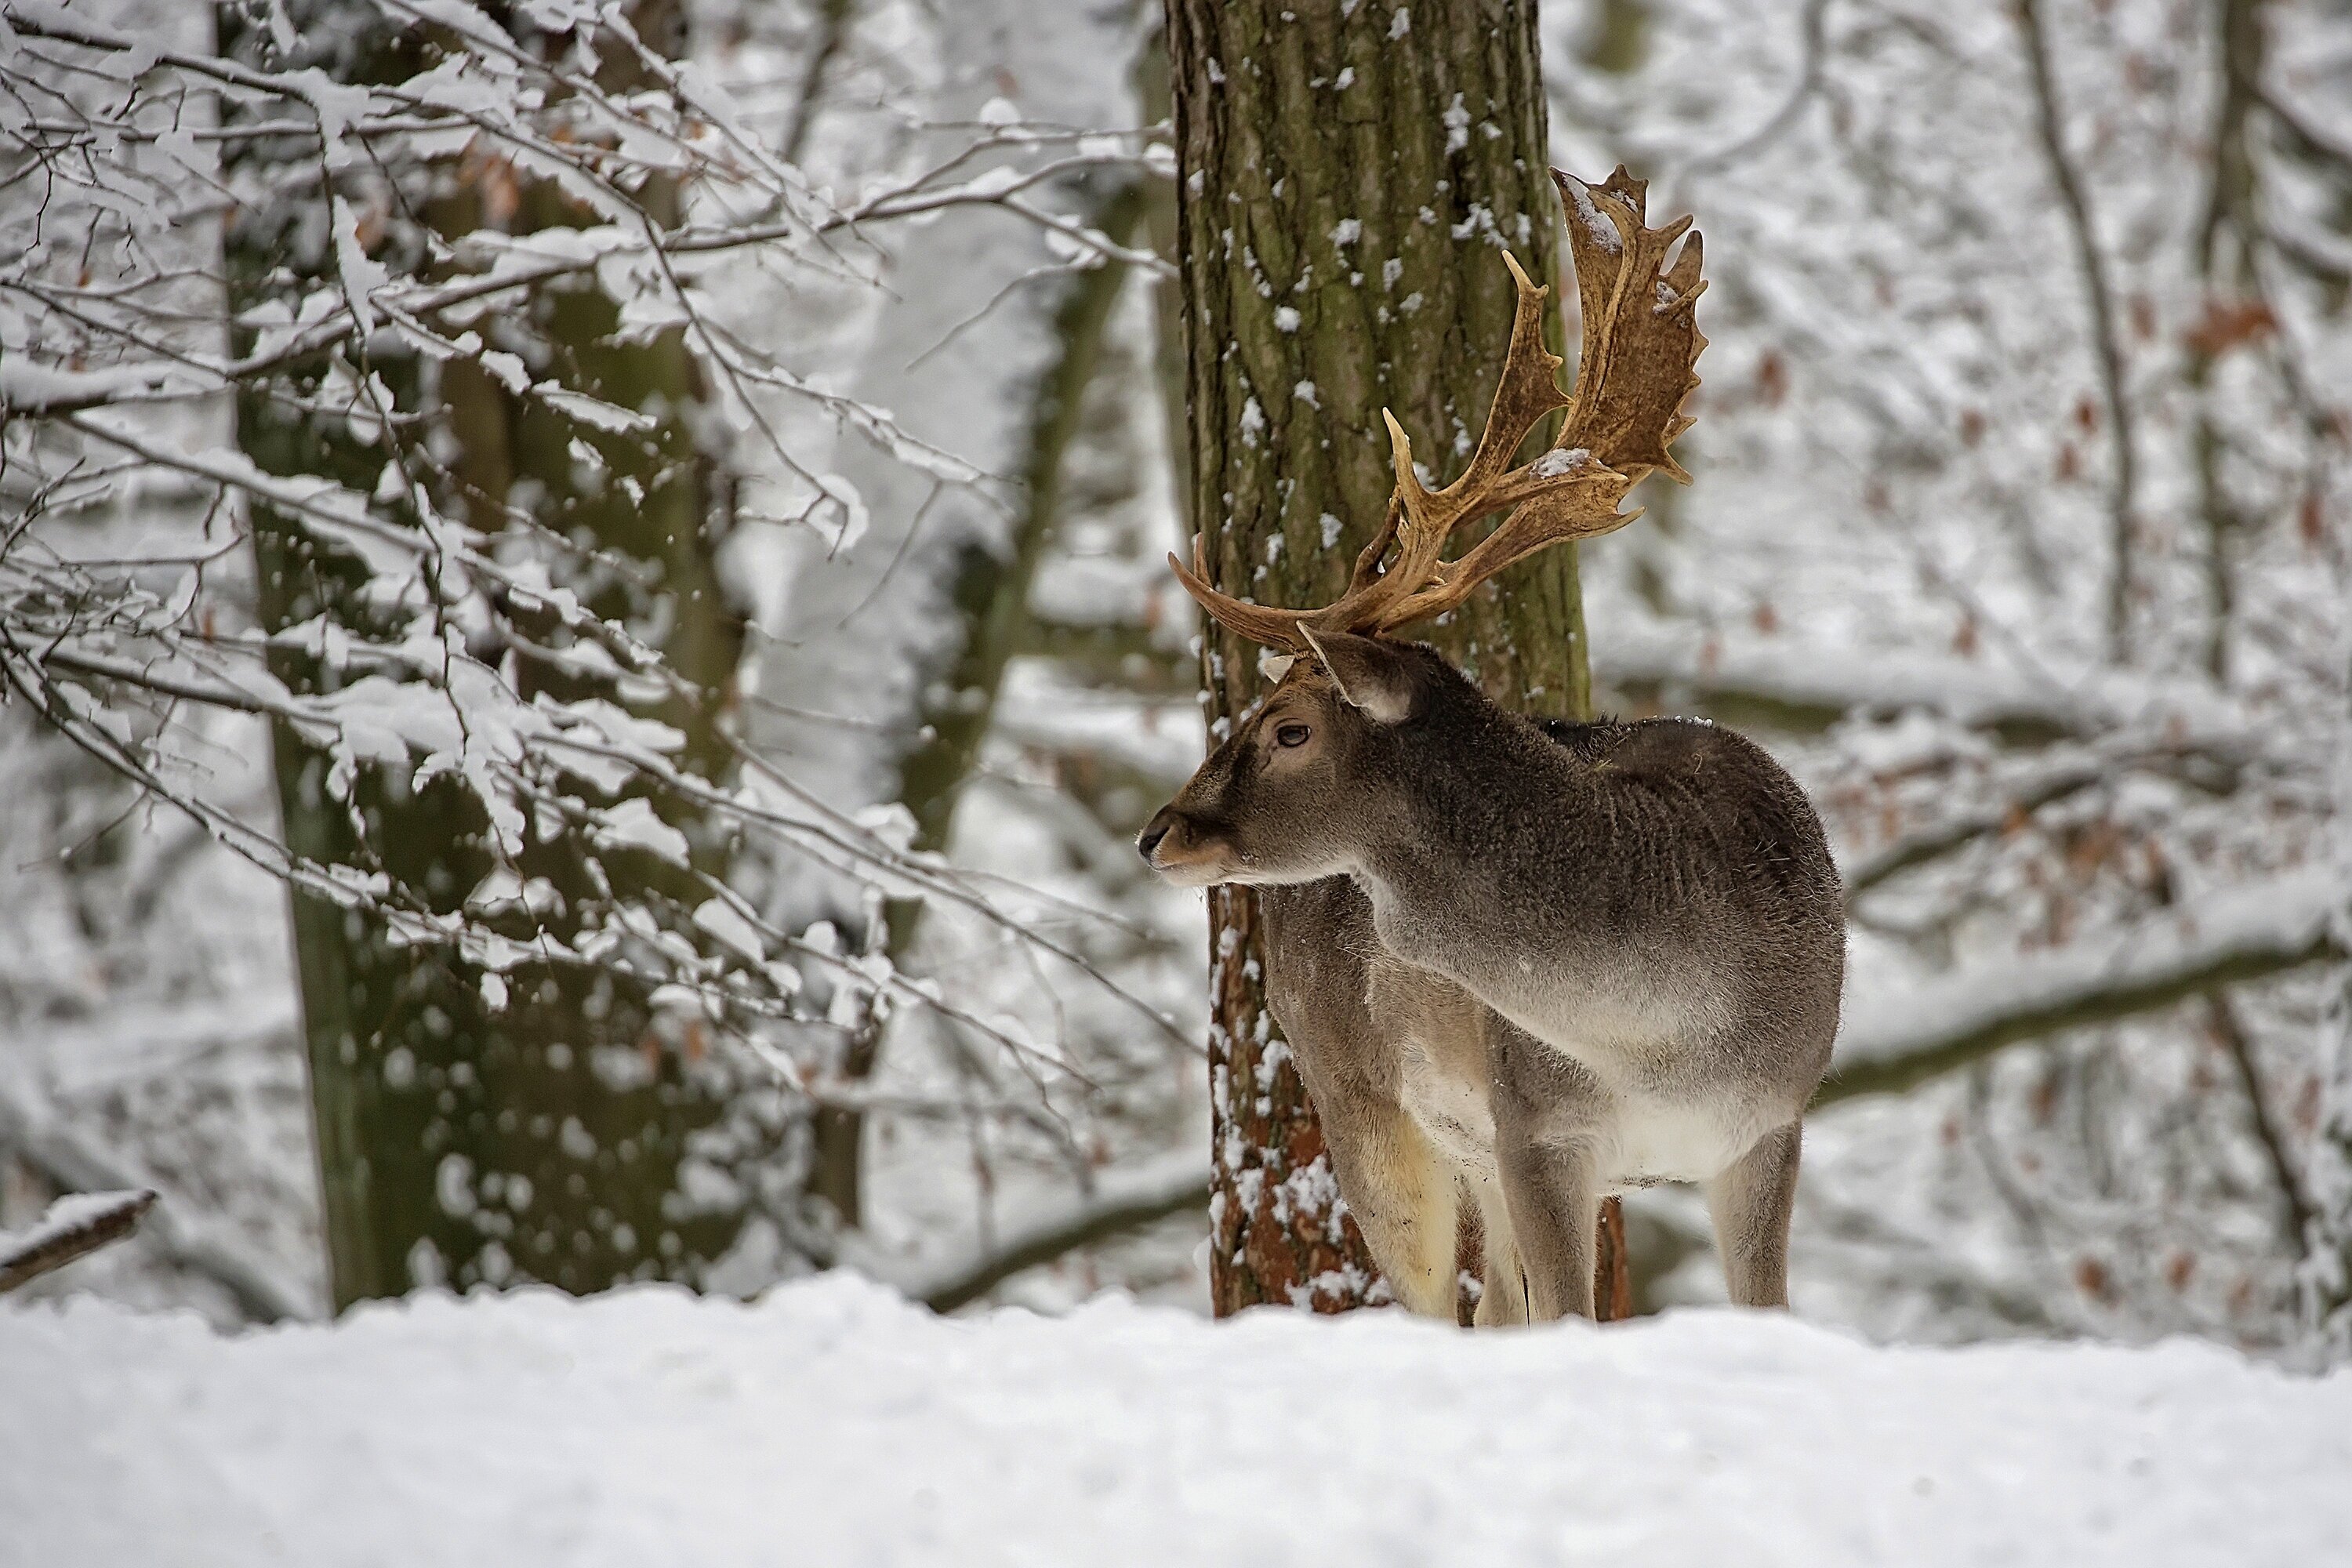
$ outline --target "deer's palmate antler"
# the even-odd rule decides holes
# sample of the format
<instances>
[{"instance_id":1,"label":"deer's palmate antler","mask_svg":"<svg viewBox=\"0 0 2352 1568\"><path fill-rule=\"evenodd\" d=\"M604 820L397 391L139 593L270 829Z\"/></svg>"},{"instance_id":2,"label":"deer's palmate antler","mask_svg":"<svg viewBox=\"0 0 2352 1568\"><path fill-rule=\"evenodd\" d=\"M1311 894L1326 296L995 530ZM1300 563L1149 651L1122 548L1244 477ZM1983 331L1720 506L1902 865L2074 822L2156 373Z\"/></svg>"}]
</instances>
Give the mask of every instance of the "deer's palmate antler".
<instances>
[{"instance_id":1,"label":"deer's palmate antler","mask_svg":"<svg viewBox=\"0 0 2352 1568\"><path fill-rule=\"evenodd\" d=\"M1698 380L1692 368L1706 342L1696 326L1694 304L1705 289L1700 237L1684 217L1658 230L1644 226L1645 184L1620 167L1599 187L1552 171L1568 209L1567 229L1582 311L1581 355L1573 395L1561 394L1555 377L1562 361L1542 344L1543 312L1550 288L1533 283L1506 251L1518 296L1510 342L1486 426L1466 468L1452 484L1432 493L1415 477L1409 437L1385 409L1397 480L1381 529L1356 561L1349 586L1339 600L1320 609L1290 610L1249 604L1212 588L1198 536L1191 569L1171 554L1169 563L1186 589L1212 617L1244 638L1296 653L1307 651L1304 631L1384 633L1453 609L1480 583L1547 545L1610 532L1641 515L1617 510L1627 490L1654 468L1688 482L1667 447L1692 421L1679 410ZM1512 459L1537 423L1563 406L1568 412L1557 441L1533 460L1513 468ZM1491 533L1451 561L1444 556L1452 535L1498 511L1508 513Z\"/></svg>"}]
</instances>

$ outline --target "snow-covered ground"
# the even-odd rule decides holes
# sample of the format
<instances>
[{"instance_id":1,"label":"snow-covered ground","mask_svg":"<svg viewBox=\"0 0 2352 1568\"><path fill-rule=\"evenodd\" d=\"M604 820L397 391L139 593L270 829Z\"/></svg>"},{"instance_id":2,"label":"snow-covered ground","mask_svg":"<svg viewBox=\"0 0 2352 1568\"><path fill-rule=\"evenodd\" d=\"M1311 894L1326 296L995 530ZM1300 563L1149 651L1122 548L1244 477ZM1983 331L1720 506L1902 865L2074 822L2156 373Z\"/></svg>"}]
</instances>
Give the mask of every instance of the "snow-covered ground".
<instances>
[{"instance_id":1,"label":"snow-covered ground","mask_svg":"<svg viewBox=\"0 0 2352 1568\"><path fill-rule=\"evenodd\" d=\"M0 1561L96 1567L162 1564L883 1564L1535 1563L1872 1565L2126 1563L2139 1567L2339 1563L2352 1540L2352 1371L2304 1380L2203 1344L1884 1349L1777 1316L1696 1310L1601 1331L1580 1325L1475 1337L1383 1311L1323 1321L1271 1310L1223 1323L1109 1298L1058 1321L1014 1311L939 1320L875 1286L841 1275L778 1289L751 1307L640 1288L582 1302L538 1292L365 1308L338 1324L220 1335L192 1315L149 1316L89 1299L0 1311Z\"/></svg>"}]
</instances>

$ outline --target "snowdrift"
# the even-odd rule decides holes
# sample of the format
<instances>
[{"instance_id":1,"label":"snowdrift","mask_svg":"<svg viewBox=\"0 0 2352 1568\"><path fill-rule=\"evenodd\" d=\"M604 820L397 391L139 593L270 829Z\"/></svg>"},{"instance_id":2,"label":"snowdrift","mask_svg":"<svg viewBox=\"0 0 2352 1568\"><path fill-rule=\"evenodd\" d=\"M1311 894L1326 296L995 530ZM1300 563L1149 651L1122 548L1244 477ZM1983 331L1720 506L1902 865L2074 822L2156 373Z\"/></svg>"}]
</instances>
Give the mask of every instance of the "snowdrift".
<instances>
[{"instance_id":1,"label":"snowdrift","mask_svg":"<svg viewBox=\"0 0 2352 1568\"><path fill-rule=\"evenodd\" d=\"M1320 1321L1271 1310L1223 1324L1111 1300L1059 1321L1014 1312L940 1321L872 1284L836 1277L779 1290L751 1307L642 1288L582 1302L538 1292L367 1308L337 1324L219 1336L190 1316L147 1317L91 1300L0 1310L0 1563L99 1568L158 1564L625 1565L1401 1563L1724 1565L2322 1564L2352 1552L2352 1373L2303 1380L2208 1346L2000 1346L1956 1351L1873 1347L1786 1318L1708 1310L1601 1331L1583 1325L1475 1337L1385 1312Z\"/></svg>"}]
</instances>

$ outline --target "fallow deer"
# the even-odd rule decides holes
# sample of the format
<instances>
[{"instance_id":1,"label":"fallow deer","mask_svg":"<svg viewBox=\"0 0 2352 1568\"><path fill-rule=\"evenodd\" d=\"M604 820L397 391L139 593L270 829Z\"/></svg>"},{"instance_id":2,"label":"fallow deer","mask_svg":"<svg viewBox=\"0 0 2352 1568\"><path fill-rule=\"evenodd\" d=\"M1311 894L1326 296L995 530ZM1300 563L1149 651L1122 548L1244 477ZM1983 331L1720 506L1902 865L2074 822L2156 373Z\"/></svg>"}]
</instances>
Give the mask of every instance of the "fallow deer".
<instances>
[{"instance_id":1,"label":"fallow deer","mask_svg":"<svg viewBox=\"0 0 2352 1568\"><path fill-rule=\"evenodd\" d=\"M1453 1317L1457 1204L1475 1203L1486 1238L1481 1325L1592 1314L1596 1215L1602 1195L1663 1181L1696 1181L1706 1193L1733 1300L1781 1307L1803 1110L1827 1067L1839 1015L1845 948L1840 887L1820 823L1799 786L1759 746L1699 720L1539 724L1502 710L1431 649L1394 634L1454 606L1502 568L1550 544L1609 532L1640 515L1617 510L1631 486L1654 470L1688 480L1669 453L1698 352L1701 248L1688 221L1645 227L1643 184L1620 171L1596 188L1557 171L1582 309L1581 357L1573 396L1562 395L1542 334L1547 295L1506 255L1518 289L1515 323L1487 426L1460 478L1433 493L1416 479L1408 437L1388 416L1396 483L1386 518L1339 601L1318 610L1262 607L1216 591L1197 539L1192 566L1170 564L1211 617L1288 662L1274 689L1141 834L1139 850L1169 882L1260 886L1267 944L1266 994L1323 1123L1339 1185L1394 1292L1413 1311ZM1566 409L1558 439L1528 463L1513 458L1538 421ZM1494 531L1448 561L1454 537L1499 511Z\"/></svg>"}]
</instances>

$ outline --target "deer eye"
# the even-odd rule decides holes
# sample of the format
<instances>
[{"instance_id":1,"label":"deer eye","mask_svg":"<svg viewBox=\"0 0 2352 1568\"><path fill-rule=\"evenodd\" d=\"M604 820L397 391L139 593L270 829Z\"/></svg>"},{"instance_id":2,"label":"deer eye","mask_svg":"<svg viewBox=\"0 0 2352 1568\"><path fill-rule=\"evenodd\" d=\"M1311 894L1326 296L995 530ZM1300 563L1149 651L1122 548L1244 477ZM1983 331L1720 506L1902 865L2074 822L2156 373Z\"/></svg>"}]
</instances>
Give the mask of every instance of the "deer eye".
<instances>
[{"instance_id":1,"label":"deer eye","mask_svg":"<svg viewBox=\"0 0 2352 1568\"><path fill-rule=\"evenodd\" d=\"M1281 747L1293 748L1305 744L1310 739L1311 731L1307 725L1301 723L1288 723L1278 726L1276 731L1276 742Z\"/></svg>"}]
</instances>

